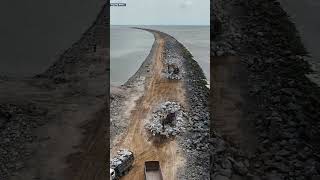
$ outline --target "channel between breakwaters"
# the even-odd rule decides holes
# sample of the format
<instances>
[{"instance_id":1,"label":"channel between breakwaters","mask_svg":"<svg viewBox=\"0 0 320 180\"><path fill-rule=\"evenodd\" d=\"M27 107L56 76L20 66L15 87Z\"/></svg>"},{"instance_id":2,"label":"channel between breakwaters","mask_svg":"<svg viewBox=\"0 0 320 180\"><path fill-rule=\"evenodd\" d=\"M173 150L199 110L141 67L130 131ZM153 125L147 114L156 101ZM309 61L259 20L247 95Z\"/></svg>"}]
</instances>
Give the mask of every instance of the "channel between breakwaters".
<instances>
[{"instance_id":1,"label":"channel between breakwaters","mask_svg":"<svg viewBox=\"0 0 320 180\"><path fill-rule=\"evenodd\" d=\"M128 148L134 152L136 160L131 171L122 179L140 179L143 175L143 162L147 160L159 160L162 167L164 176L168 179L209 179L209 127L208 98L209 90L206 86L207 82L202 70L189 51L173 37L160 31L138 28L136 29L146 30L154 35L155 40L148 56L136 73L123 85L119 87L111 87L111 102L110 106L111 124L111 158L119 148ZM155 146L146 138L145 123L150 117L155 108L161 102L170 101L178 101L184 108L189 117L183 122L183 131L178 134L174 139L159 146ZM165 64L165 61L170 61L173 57L179 59L181 63L182 80L168 80L163 76Z\"/></svg>"}]
</instances>

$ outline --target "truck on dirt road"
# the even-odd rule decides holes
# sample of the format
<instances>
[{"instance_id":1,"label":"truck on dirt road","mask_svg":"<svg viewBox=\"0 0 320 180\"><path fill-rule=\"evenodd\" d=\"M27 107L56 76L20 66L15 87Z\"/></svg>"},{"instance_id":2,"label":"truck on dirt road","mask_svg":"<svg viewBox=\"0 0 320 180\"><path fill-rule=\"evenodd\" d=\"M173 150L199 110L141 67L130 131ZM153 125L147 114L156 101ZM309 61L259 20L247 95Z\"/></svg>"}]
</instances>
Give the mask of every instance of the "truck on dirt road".
<instances>
[{"instance_id":1,"label":"truck on dirt road","mask_svg":"<svg viewBox=\"0 0 320 180\"><path fill-rule=\"evenodd\" d=\"M159 161L146 161L145 164L144 172L145 176L145 180L163 180L163 178L161 170Z\"/></svg>"},{"instance_id":2,"label":"truck on dirt road","mask_svg":"<svg viewBox=\"0 0 320 180\"><path fill-rule=\"evenodd\" d=\"M110 180L116 180L128 173L128 172L132 166L134 159L133 152L130 151L126 149L123 149L118 151L116 156L110 160Z\"/></svg>"}]
</instances>

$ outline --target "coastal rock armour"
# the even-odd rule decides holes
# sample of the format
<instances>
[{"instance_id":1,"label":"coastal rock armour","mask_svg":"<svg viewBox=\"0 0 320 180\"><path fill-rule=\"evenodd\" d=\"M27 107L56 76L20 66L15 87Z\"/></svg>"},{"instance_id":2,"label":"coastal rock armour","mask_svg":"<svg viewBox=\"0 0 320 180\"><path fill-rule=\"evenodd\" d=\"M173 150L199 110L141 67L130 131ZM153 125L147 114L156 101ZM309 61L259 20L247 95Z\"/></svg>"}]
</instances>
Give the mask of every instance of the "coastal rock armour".
<instances>
[{"instance_id":1,"label":"coastal rock armour","mask_svg":"<svg viewBox=\"0 0 320 180\"><path fill-rule=\"evenodd\" d=\"M319 131L320 123L319 119L320 115L320 89L305 76L311 72L309 64L303 57L307 54L294 25L276 0L234 0L228 1L216 0L213 5L214 18L220 26L221 31L214 34L211 44L211 56L220 56L237 55L246 66L249 73L248 79L251 98L256 99L257 111L251 112L254 116L254 122L258 140L258 146L255 153L246 153L214 132L216 127L212 127L212 142L213 150L211 154L211 177L214 178L223 176L230 179L234 176L239 176L243 179L294 179L298 180L319 178L320 168L319 154L320 150ZM214 122L214 113L212 117ZM230 161L231 157L234 161Z\"/></svg>"},{"instance_id":2,"label":"coastal rock armour","mask_svg":"<svg viewBox=\"0 0 320 180\"><path fill-rule=\"evenodd\" d=\"M188 112L188 117L186 122L184 124L186 130L176 136L177 141L183 152L186 159L184 167L178 172L178 179L198 180L201 179L210 179L209 171L210 161L209 148L210 150L209 141L209 119L208 102L209 90L207 86L206 78L200 66L193 58L192 54L179 42L172 36L162 33L166 39L165 48L165 54L166 58L178 58L181 63L181 72L186 91L185 98L186 96L186 101L189 106L185 111Z\"/></svg>"},{"instance_id":3,"label":"coastal rock armour","mask_svg":"<svg viewBox=\"0 0 320 180\"><path fill-rule=\"evenodd\" d=\"M107 67L109 63L106 60L108 56L107 54L107 50L109 35L109 21L106 15L107 9L110 5L105 4L99 13L96 19L86 32L84 32L80 40L73 44L71 48L67 49L64 53L62 53L57 61L56 61L43 73L36 75L36 78L46 78L50 79L57 84L61 84L69 82L77 82L81 79L86 78L90 78L90 76L104 73L109 67ZM91 67L87 65L91 63ZM95 64L99 64L99 66L95 66ZM101 55L105 56L103 59ZM95 54L99 54L98 56Z\"/></svg>"},{"instance_id":4,"label":"coastal rock armour","mask_svg":"<svg viewBox=\"0 0 320 180\"><path fill-rule=\"evenodd\" d=\"M184 129L178 132L180 133L175 135L175 139L178 144L178 150L185 159L185 163L183 167L181 167L177 173L177 179L199 180L210 179L209 170L209 164L210 166L209 157L210 159L209 152L210 147L209 144L209 121L208 102L209 90L207 87L207 81L201 68L193 58L190 52L180 43L173 37L167 34L155 30L143 29L157 35L154 36L161 36L164 40L164 52L163 56L169 60L171 58L177 58L180 67L179 72L182 72L183 78L182 83L186 90L185 92L186 102L189 107L184 107L183 111L189 113L181 122L181 128ZM148 57L133 77L128 80L129 83L125 83L125 87L129 89L136 88L133 82L135 82L141 76L147 76L152 72L147 70L150 66L145 65L146 63L150 63L151 57L158 44L156 40ZM164 68L162 72L164 74L163 78L166 78ZM148 119L146 119L146 123L150 123Z\"/></svg>"},{"instance_id":5,"label":"coastal rock armour","mask_svg":"<svg viewBox=\"0 0 320 180\"><path fill-rule=\"evenodd\" d=\"M178 174L178 179L198 180L201 179L210 179L209 174L209 166L210 162L209 149L210 149L209 142L209 122L208 101L209 91L204 73L198 63L194 60L192 55L184 46L171 36L167 36L167 40L165 45L166 49L166 54L168 58L177 58L180 60L182 68L181 72L186 92L185 96L188 107L185 112L188 112L188 117L185 123L185 131L176 137L180 146L182 149L186 159L185 166Z\"/></svg>"}]
</instances>

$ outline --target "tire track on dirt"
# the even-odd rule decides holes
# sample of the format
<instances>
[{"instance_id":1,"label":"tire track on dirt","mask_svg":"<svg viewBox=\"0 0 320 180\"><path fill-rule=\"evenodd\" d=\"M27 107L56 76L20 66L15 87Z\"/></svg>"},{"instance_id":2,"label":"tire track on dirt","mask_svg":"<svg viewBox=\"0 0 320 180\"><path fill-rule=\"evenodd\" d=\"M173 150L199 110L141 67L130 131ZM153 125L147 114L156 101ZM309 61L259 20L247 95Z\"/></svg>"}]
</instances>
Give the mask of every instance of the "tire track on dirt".
<instances>
[{"instance_id":1,"label":"tire track on dirt","mask_svg":"<svg viewBox=\"0 0 320 180\"><path fill-rule=\"evenodd\" d=\"M164 101L176 101L183 104L185 100L184 96L183 81L172 81L166 80L161 76L162 70L164 66L163 61L163 57L165 38L163 34L154 31L150 31L155 35L155 40L157 44L152 66L151 73L152 73L147 79L145 87L145 93L136 103L135 109L131 111L129 128L127 133L123 136L122 140L115 145L112 150L112 155L118 150L122 148L126 148L134 152L135 159L133 167L127 175L121 178L123 180L140 180L144 178L144 162L150 160L156 160L160 161L164 179L169 180L176 179L177 170L180 165L181 167L182 158L178 151L177 143L175 140L164 143L160 145L151 142L147 140L147 136L145 133L144 124L144 120L151 116L153 108Z\"/></svg>"}]
</instances>

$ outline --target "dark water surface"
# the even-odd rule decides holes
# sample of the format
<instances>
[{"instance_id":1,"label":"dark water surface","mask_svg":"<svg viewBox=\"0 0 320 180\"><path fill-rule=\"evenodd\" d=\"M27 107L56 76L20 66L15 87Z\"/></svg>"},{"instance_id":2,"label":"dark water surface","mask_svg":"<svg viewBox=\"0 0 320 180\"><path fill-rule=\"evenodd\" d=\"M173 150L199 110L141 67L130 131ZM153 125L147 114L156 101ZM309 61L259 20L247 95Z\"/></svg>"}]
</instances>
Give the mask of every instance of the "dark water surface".
<instances>
[{"instance_id":1,"label":"dark water surface","mask_svg":"<svg viewBox=\"0 0 320 180\"><path fill-rule=\"evenodd\" d=\"M81 36L94 21L100 10L104 2L103 0L34 0L30 1L12 0L5 0L0 2L0 20L1 24L0 33L0 75L19 76L31 76L45 70L63 50L69 48L74 42L78 40Z\"/></svg>"},{"instance_id":2,"label":"dark water surface","mask_svg":"<svg viewBox=\"0 0 320 180\"><path fill-rule=\"evenodd\" d=\"M110 78L112 85L120 85L126 82L138 69L149 53L153 43L154 39L153 35L151 33L140 30L133 29L128 26L111 26L111 47L110 51L111 55L111 61L110 66L111 70L111 74ZM210 72L209 65L210 61L209 57L210 45L210 26L138 26L141 27L158 30L169 34L176 38L180 42L193 54L194 58L199 64L202 68L208 80L209 80Z\"/></svg>"},{"instance_id":3,"label":"dark water surface","mask_svg":"<svg viewBox=\"0 0 320 180\"><path fill-rule=\"evenodd\" d=\"M110 64L110 81L112 85L121 85L125 83L139 68L148 55L152 47L154 41L154 37L151 33L141 30L133 29L128 26L111 26L110 41L110 57L111 55Z\"/></svg>"}]
</instances>

